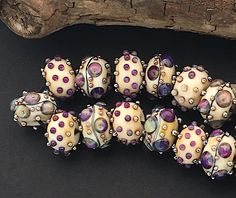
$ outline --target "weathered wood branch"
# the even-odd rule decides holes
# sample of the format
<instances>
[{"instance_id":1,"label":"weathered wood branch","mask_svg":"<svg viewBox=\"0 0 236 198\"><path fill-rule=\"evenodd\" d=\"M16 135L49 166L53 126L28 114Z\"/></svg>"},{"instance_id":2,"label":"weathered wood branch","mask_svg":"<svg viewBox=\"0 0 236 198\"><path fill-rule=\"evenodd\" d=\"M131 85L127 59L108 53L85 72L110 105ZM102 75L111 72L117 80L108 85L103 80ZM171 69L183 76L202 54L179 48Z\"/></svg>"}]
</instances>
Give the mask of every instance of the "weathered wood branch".
<instances>
[{"instance_id":1,"label":"weathered wood branch","mask_svg":"<svg viewBox=\"0 0 236 198\"><path fill-rule=\"evenodd\" d=\"M188 31L214 35L230 38L236 38L236 4L235 0L0 0L0 19L15 33L26 38L40 38L65 27L75 24L83 23L99 25L121 25L140 26L152 28L165 28L183 31Z\"/></svg>"}]
</instances>

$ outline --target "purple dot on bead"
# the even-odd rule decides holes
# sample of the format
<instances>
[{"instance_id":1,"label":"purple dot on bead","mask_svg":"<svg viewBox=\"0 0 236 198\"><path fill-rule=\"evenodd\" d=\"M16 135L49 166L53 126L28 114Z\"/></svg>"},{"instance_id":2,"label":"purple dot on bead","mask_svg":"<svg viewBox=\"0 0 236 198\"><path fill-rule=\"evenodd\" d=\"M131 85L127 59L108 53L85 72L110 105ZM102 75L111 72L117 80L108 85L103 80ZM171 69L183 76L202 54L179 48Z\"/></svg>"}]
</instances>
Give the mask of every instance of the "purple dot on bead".
<instances>
[{"instance_id":1,"label":"purple dot on bead","mask_svg":"<svg viewBox=\"0 0 236 198\"><path fill-rule=\"evenodd\" d=\"M129 108L130 107L130 103L128 102L124 102L124 106L125 108Z\"/></svg>"},{"instance_id":2,"label":"purple dot on bead","mask_svg":"<svg viewBox=\"0 0 236 198\"><path fill-rule=\"evenodd\" d=\"M129 54L125 54L124 57L124 58L126 61L130 60L130 55Z\"/></svg>"},{"instance_id":3,"label":"purple dot on bead","mask_svg":"<svg viewBox=\"0 0 236 198\"><path fill-rule=\"evenodd\" d=\"M128 130L127 133L128 136L132 136L133 135L133 131L132 130Z\"/></svg>"},{"instance_id":4,"label":"purple dot on bead","mask_svg":"<svg viewBox=\"0 0 236 198\"><path fill-rule=\"evenodd\" d=\"M213 165L213 157L210 152L206 151L202 153L201 158L201 163L202 167L206 169L210 169Z\"/></svg>"},{"instance_id":5,"label":"purple dot on bead","mask_svg":"<svg viewBox=\"0 0 236 198\"><path fill-rule=\"evenodd\" d=\"M189 130L193 130L194 128L194 126L193 125L189 125L188 128Z\"/></svg>"},{"instance_id":6,"label":"purple dot on bead","mask_svg":"<svg viewBox=\"0 0 236 198\"><path fill-rule=\"evenodd\" d=\"M137 63L138 62L138 58L137 57L133 57L132 60L133 63Z\"/></svg>"},{"instance_id":7,"label":"purple dot on bead","mask_svg":"<svg viewBox=\"0 0 236 198\"><path fill-rule=\"evenodd\" d=\"M52 78L55 82L56 81L59 79L58 75L53 75Z\"/></svg>"},{"instance_id":8,"label":"purple dot on bead","mask_svg":"<svg viewBox=\"0 0 236 198\"><path fill-rule=\"evenodd\" d=\"M60 126L58 127L64 127L64 125L65 125L63 121L60 121L58 125Z\"/></svg>"},{"instance_id":9,"label":"purple dot on bead","mask_svg":"<svg viewBox=\"0 0 236 198\"><path fill-rule=\"evenodd\" d=\"M57 93L61 94L62 92L63 94L63 88L62 87L58 87L57 89Z\"/></svg>"},{"instance_id":10,"label":"purple dot on bead","mask_svg":"<svg viewBox=\"0 0 236 198\"><path fill-rule=\"evenodd\" d=\"M183 158L179 157L178 156L177 161L180 165L181 164L183 163Z\"/></svg>"},{"instance_id":11,"label":"purple dot on bead","mask_svg":"<svg viewBox=\"0 0 236 198\"><path fill-rule=\"evenodd\" d=\"M191 159L192 158L192 154L190 153L186 153L186 159Z\"/></svg>"},{"instance_id":12,"label":"purple dot on bead","mask_svg":"<svg viewBox=\"0 0 236 198\"><path fill-rule=\"evenodd\" d=\"M222 135L224 132L222 130L218 129L214 130L210 135L210 137L213 137Z\"/></svg>"},{"instance_id":13,"label":"purple dot on bead","mask_svg":"<svg viewBox=\"0 0 236 198\"><path fill-rule=\"evenodd\" d=\"M80 117L81 121L87 121L91 116L93 112L92 108L86 108L88 109L84 109L80 114Z\"/></svg>"},{"instance_id":14,"label":"purple dot on bead","mask_svg":"<svg viewBox=\"0 0 236 198\"><path fill-rule=\"evenodd\" d=\"M63 117L67 118L69 116L68 112L66 112L64 111L62 115L63 115Z\"/></svg>"},{"instance_id":15,"label":"purple dot on bead","mask_svg":"<svg viewBox=\"0 0 236 198\"><path fill-rule=\"evenodd\" d=\"M61 61L61 59L60 55L57 55L53 58L57 61Z\"/></svg>"},{"instance_id":16,"label":"purple dot on bead","mask_svg":"<svg viewBox=\"0 0 236 198\"><path fill-rule=\"evenodd\" d=\"M74 91L72 89L68 89L67 92L68 95L70 96L74 94Z\"/></svg>"},{"instance_id":17,"label":"purple dot on bead","mask_svg":"<svg viewBox=\"0 0 236 198\"><path fill-rule=\"evenodd\" d=\"M69 82L69 78L68 77L64 77L63 80L64 83L68 83Z\"/></svg>"},{"instance_id":18,"label":"purple dot on bead","mask_svg":"<svg viewBox=\"0 0 236 198\"><path fill-rule=\"evenodd\" d=\"M79 73L76 77L75 80L76 84L81 87L82 86L83 86L85 82L85 78L84 78L83 74Z\"/></svg>"},{"instance_id":19,"label":"purple dot on bead","mask_svg":"<svg viewBox=\"0 0 236 198\"><path fill-rule=\"evenodd\" d=\"M134 77L135 76L138 74L138 71L135 69L133 69L131 73Z\"/></svg>"},{"instance_id":20,"label":"purple dot on bead","mask_svg":"<svg viewBox=\"0 0 236 198\"><path fill-rule=\"evenodd\" d=\"M125 94L123 95L129 96L130 94L130 90L129 89L125 89L123 93Z\"/></svg>"},{"instance_id":21,"label":"purple dot on bead","mask_svg":"<svg viewBox=\"0 0 236 198\"><path fill-rule=\"evenodd\" d=\"M197 144L196 143L195 141L191 141L190 144L191 147L193 147Z\"/></svg>"},{"instance_id":22,"label":"purple dot on bead","mask_svg":"<svg viewBox=\"0 0 236 198\"><path fill-rule=\"evenodd\" d=\"M232 151L232 148L230 144L225 142L224 142L220 144L218 148L218 152L221 157L223 158L227 158L231 155Z\"/></svg>"},{"instance_id":23,"label":"purple dot on bead","mask_svg":"<svg viewBox=\"0 0 236 198\"><path fill-rule=\"evenodd\" d=\"M50 143L51 146L53 147L57 145L57 142L54 140L53 139Z\"/></svg>"},{"instance_id":24,"label":"purple dot on bead","mask_svg":"<svg viewBox=\"0 0 236 198\"><path fill-rule=\"evenodd\" d=\"M220 170L216 172L213 174L213 177L218 180L221 180L222 179L227 175L228 171L226 170Z\"/></svg>"},{"instance_id":25,"label":"purple dot on bead","mask_svg":"<svg viewBox=\"0 0 236 198\"><path fill-rule=\"evenodd\" d=\"M134 89L137 89L138 88L138 84L136 83L132 83L131 87Z\"/></svg>"},{"instance_id":26,"label":"purple dot on bead","mask_svg":"<svg viewBox=\"0 0 236 198\"><path fill-rule=\"evenodd\" d=\"M163 109L160 113L161 118L165 121L168 122L173 122L175 119L175 113L170 109Z\"/></svg>"},{"instance_id":27,"label":"purple dot on bead","mask_svg":"<svg viewBox=\"0 0 236 198\"><path fill-rule=\"evenodd\" d=\"M56 132L56 128L55 127L51 127L53 128L50 128L50 132L53 134L57 133Z\"/></svg>"},{"instance_id":28,"label":"purple dot on bead","mask_svg":"<svg viewBox=\"0 0 236 198\"><path fill-rule=\"evenodd\" d=\"M59 147L59 152L64 153L65 149L65 147Z\"/></svg>"},{"instance_id":29,"label":"purple dot on bead","mask_svg":"<svg viewBox=\"0 0 236 198\"><path fill-rule=\"evenodd\" d=\"M183 151L187 148L186 147L184 144L180 144L179 147L180 150Z\"/></svg>"},{"instance_id":30,"label":"purple dot on bead","mask_svg":"<svg viewBox=\"0 0 236 198\"><path fill-rule=\"evenodd\" d=\"M129 70L130 68L129 64L124 64L123 68L126 70Z\"/></svg>"},{"instance_id":31,"label":"purple dot on bead","mask_svg":"<svg viewBox=\"0 0 236 198\"><path fill-rule=\"evenodd\" d=\"M118 107L120 107L122 104L122 102L116 102L115 106Z\"/></svg>"},{"instance_id":32,"label":"purple dot on bead","mask_svg":"<svg viewBox=\"0 0 236 198\"><path fill-rule=\"evenodd\" d=\"M196 75L194 71L191 71L188 73L188 77L191 79L195 78Z\"/></svg>"},{"instance_id":33,"label":"purple dot on bead","mask_svg":"<svg viewBox=\"0 0 236 198\"><path fill-rule=\"evenodd\" d=\"M116 117L120 116L120 111L118 110L117 109L114 113L114 114Z\"/></svg>"},{"instance_id":34,"label":"purple dot on bead","mask_svg":"<svg viewBox=\"0 0 236 198\"><path fill-rule=\"evenodd\" d=\"M127 75L126 78L125 76L123 80L126 84L127 83L131 80L130 79Z\"/></svg>"},{"instance_id":35,"label":"purple dot on bead","mask_svg":"<svg viewBox=\"0 0 236 198\"><path fill-rule=\"evenodd\" d=\"M57 138L58 141L62 141L63 140L63 136L62 135L58 135Z\"/></svg>"},{"instance_id":36,"label":"purple dot on bead","mask_svg":"<svg viewBox=\"0 0 236 198\"><path fill-rule=\"evenodd\" d=\"M48 67L49 69L53 69L54 65L54 64L50 62L49 64L48 62Z\"/></svg>"},{"instance_id":37,"label":"purple dot on bead","mask_svg":"<svg viewBox=\"0 0 236 198\"><path fill-rule=\"evenodd\" d=\"M200 135L201 133L201 129L196 129L196 131L195 131L197 135Z\"/></svg>"},{"instance_id":38,"label":"purple dot on bead","mask_svg":"<svg viewBox=\"0 0 236 198\"><path fill-rule=\"evenodd\" d=\"M119 125L116 129L117 132L122 132L123 128L120 126Z\"/></svg>"},{"instance_id":39,"label":"purple dot on bead","mask_svg":"<svg viewBox=\"0 0 236 198\"><path fill-rule=\"evenodd\" d=\"M153 147L159 152L166 152L164 151L168 150L170 144L169 143L168 139L164 138L165 139L160 139L158 140L153 143Z\"/></svg>"},{"instance_id":40,"label":"purple dot on bead","mask_svg":"<svg viewBox=\"0 0 236 198\"><path fill-rule=\"evenodd\" d=\"M126 121L130 121L131 120L131 116L130 115L126 115L125 118Z\"/></svg>"},{"instance_id":41,"label":"purple dot on bead","mask_svg":"<svg viewBox=\"0 0 236 198\"><path fill-rule=\"evenodd\" d=\"M62 71L64 70L64 65L62 64L61 63L58 67L59 70Z\"/></svg>"},{"instance_id":42,"label":"purple dot on bead","mask_svg":"<svg viewBox=\"0 0 236 198\"><path fill-rule=\"evenodd\" d=\"M190 139L191 137L190 133L186 133L185 136L186 139Z\"/></svg>"}]
</instances>

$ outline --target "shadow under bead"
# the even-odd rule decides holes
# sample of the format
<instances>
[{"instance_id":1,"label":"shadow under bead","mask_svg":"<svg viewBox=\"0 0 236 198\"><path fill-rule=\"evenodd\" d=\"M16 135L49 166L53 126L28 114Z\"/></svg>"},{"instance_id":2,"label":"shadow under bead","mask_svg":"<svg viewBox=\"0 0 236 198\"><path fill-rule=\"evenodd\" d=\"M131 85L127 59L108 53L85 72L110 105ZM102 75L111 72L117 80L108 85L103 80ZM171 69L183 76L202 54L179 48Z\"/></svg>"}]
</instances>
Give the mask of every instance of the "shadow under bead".
<instances>
[{"instance_id":1,"label":"shadow under bead","mask_svg":"<svg viewBox=\"0 0 236 198\"><path fill-rule=\"evenodd\" d=\"M50 118L56 111L57 107L57 105L54 98L49 95L48 92L41 93L31 92L23 92L23 96L19 97L21 98L14 99L11 103L10 109L14 112L14 121L16 121L21 126L31 126L35 129L43 123L46 124L47 122Z\"/></svg>"},{"instance_id":2,"label":"shadow under bead","mask_svg":"<svg viewBox=\"0 0 236 198\"><path fill-rule=\"evenodd\" d=\"M89 148L93 149L100 148L104 148L108 146L110 141L112 137L112 133L109 114L108 110L106 108L106 104L102 102L97 102L94 106L89 106L80 113L79 116L81 123L83 138L83 143Z\"/></svg>"},{"instance_id":3,"label":"shadow under bead","mask_svg":"<svg viewBox=\"0 0 236 198\"><path fill-rule=\"evenodd\" d=\"M42 75L45 79L46 81L46 85L54 96L60 98L66 98L71 97L74 93L76 89L75 80L75 74L71 65L71 64L68 59L63 59L59 56L55 56L52 60L48 58L46 60L46 65L43 70L41 68Z\"/></svg>"},{"instance_id":4,"label":"shadow under bead","mask_svg":"<svg viewBox=\"0 0 236 198\"><path fill-rule=\"evenodd\" d=\"M94 98L101 98L107 91L110 83L111 75L111 70L110 66L107 61L103 59L99 56L90 56L92 57L85 58L82 62L77 75L76 76L75 81L78 87L85 96L88 96Z\"/></svg>"},{"instance_id":5,"label":"shadow under bead","mask_svg":"<svg viewBox=\"0 0 236 198\"><path fill-rule=\"evenodd\" d=\"M115 82L114 86L116 92L120 92L124 97L135 98L145 84L145 81L143 81L143 78L145 74L144 71L145 63L138 57L136 52L129 53L126 49L123 53L123 56L120 57L115 60L115 65L116 65L114 74L115 76Z\"/></svg>"},{"instance_id":6,"label":"shadow under bead","mask_svg":"<svg viewBox=\"0 0 236 198\"><path fill-rule=\"evenodd\" d=\"M213 179L218 179L218 180L222 179L228 174L232 175L233 171L233 168L235 164L236 148L235 150L236 145L236 141L235 140L229 133L224 133L222 130L218 129L212 132L204 149L201 156L201 165L206 174Z\"/></svg>"},{"instance_id":7,"label":"shadow under bead","mask_svg":"<svg viewBox=\"0 0 236 198\"><path fill-rule=\"evenodd\" d=\"M173 59L168 55L163 55L159 54L150 59L145 72L145 78L146 88L147 92L155 96L156 97L162 97L166 96L170 94L173 87L173 80L175 76L176 68L176 67L173 62Z\"/></svg>"},{"instance_id":8,"label":"shadow under bead","mask_svg":"<svg viewBox=\"0 0 236 198\"><path fill-rule=\"evenodd\" d=\"M151 115L148 115L144 125L145 133L145 137L143 141L147 148L151 151L156 151L160 153L161 154L169 149L174 143L178 134L178 118L177 118L173 109L161 108L163 109L155 109L153 110Z\"/></svg>"}]
</instances>

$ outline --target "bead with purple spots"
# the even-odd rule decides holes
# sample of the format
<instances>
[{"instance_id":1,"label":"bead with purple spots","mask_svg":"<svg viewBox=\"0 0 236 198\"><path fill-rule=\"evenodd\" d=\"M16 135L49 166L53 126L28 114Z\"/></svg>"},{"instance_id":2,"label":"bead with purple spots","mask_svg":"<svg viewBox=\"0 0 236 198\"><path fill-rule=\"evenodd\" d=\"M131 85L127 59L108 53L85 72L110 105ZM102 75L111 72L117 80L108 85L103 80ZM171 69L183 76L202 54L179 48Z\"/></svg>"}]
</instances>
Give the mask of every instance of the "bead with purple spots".
<instances>
[{"instance_id":1,"label":"bead with purple spots","mask_svg":"<svg viewBox=\"0 0 236 198\"><path fill-rule=\"evenodd\" d=\"M54 64L50 62L49 64L48 62L48 67L49 69L53 69L54 68Z\"/></svg>"},{"instance_id":2,"label":"bead with purple spots","mask_svg":"<svg viewBox=\"0 0 236 198\"><path fill-rule=\"evenodd\" d=\"M195 78L196 74L194 71L190 71L188 74L188 77L191 79Z\"/></svg>"},{"instance_id":3,"label":"bead with purple spots","mask_svg":"<svg viewBox=\"0 0 236 198\"><path fill-rule=\"evenodd\" d=\"M55 82L56 81L59 79L58 75L53 75L52 78Z\"/></svg>"},{"instance_id":4,"label":"bead with purple spots","mask_svg":"<svg viewBox=\"0 0 236 198\"><path fill-rule=\"evenodd\" d=\"M65 123L62 121L61 121L58 123L59 127L64 127Z\"/></svg>"},{"instance_id":5,"label":"bead with purple spots","mask_svg":"<svg viewBox=\"0 0 236 198\"><path fill-rule=\"evenodd\" d=\"M129 70L130 68L129 64L124 64L123 68L126 70Z\"/></svg>"},{"instance_id":6,"label":"bead with purple spots","mask_svg":"<svg viewBox=\"0 0 236 198\"><path fill-rule=\"evenodd\" d=\"M125 118L126 121L130 121L131 120L131 116L130 115L126 115Z\"/></svg>"},{"instance_id":7,"label":"bead with purple spots","mask_svg":"<svg viewBox=\"0 0 236 198\"><path fill-rule=\"evenodd\" d=\"M56 128L55 127L51 127L53 128L50 128L50 132L53 134L57 133L56 132Z\"/></svg>"},{"instance_id":8,"label":"bead with purple spots","mask_svg":"<svg viewBox=\"0 0 236 198\"><path fill-rule=\"evenodd\" d=\"M135 76L138 74L138 71L135 69L133 69L131 73L134 77Z\"/></svg>"},{"instance_id":9,"label":"bead with purple spots","mask_svg":"<svg viewBox=\"0 0 236 198\"><path fill-rule=\"evenodd\" d=\"M58 135L57 138L58 141L62 141L63 140L63 136L62 135Z\"/></svg>"},{"instance_id":10,"label":"bead with purple spots","mask_svg":"<svg viewBox=\"0 0 236 198\"><path fill-rule=\"evenodd\" d=\"M63 80L64 83L68 83L69 82L69 78L68 77L64 77Z\"/></svg>"},{"instance_id":11,"label":"bead with purple spots","mask_svg":"<svg viewBox=\"0 0 236 198\"><path fill-rule=\"evenodd\" d=\"M57 93L62 94L63 92L63 88L62 87L58 87L57 89Z\"/></svg>"},{"instance_id":12,"label":"bead with purple spots","mask_svg":"<svg viewBox=\"0 0 236 198\"><path fill-rule=\"evenodd\" d=\"M201 133L201 129L196 129L196 131L195 131L197 135L200 135Z\"/></svg>"},{"instance_id":13,"label":"bead with purple spots","mask_svg":"<svg viewBox=\"0 0 236 198\"><path fill-rule=\"evenodd\" d=\"M62 64L58 65L58 67L59 71L63 71L64 70L64 66L65 65Z\"/></svg>"}]
</instances>

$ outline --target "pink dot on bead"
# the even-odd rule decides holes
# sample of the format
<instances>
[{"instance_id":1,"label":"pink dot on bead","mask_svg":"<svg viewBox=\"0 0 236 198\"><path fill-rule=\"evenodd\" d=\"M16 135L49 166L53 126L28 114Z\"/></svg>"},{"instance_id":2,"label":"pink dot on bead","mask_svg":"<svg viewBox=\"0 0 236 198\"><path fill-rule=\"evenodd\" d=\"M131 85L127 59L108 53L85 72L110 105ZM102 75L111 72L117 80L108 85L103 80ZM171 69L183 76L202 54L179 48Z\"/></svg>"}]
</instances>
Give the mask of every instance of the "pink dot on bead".
<instances>
[{"instance_id":1,"label":"pink dot on bead","mask_svg":"<svg viewBox=\"0 0 236 198\"><path fill-rule=\"evenodd\" d=\"M63 114L63 117L67 118L69 114L67 113L69 112L63 112L62 116Z\"/></svg>"},{"instance_id":2,"label":"pink dot on bead","mask_svg":"<svg viewBox=\"0 0 236 198\"><path fill-rule=\"evenodd\" d=\"M68 89L67 92L68 95L71 96L73 95L74 91L72 89Z\"/></svg>"},{"instance_id":3,"label":"pink dot on bead","mask_svg":"<svg viewBox=\"0 0 236 198\"><path fill-rule=\"evenodd\" d=\"M116 102L116 105L114 106L119 107L122 105L122 102Z\"/></svg>"},{"instance_id":4,"label":"pink dot on bead","mask_svg":"<svg viewBox=\"0 0 236 198\"><path fill-rule=\"evenodd\" d=\"M133 57L132 60L133 63L137 63L138 62L138 58L137 57Z\"/></svg>"},{"instance_id":5,"label":"pink dot on bead","mask_svg":"<svg viewBox=\"0 0 236 198\"><path fill-rule=\"evenodd\" d=\"M63 88L62 87L58 87L57 90L57 91L59 94L63 93Z\"/></svg>"},{"instance_id":6,"label":"pink dot on bead","mask_svg":"<svg viewBox=\"0 0 236 198\"><path fill-rule=\"evenodd\" d=\"M186 157L187 159L191 159L192 158L192 154L190 153L186 153Z\"/></svg>"},{"instance_id":7,"label":"pink dot on bead","mask_svg":"<svg viewBox=\"0 0 236 198\"><path fill-rule=\"evenodd\" d=\"M180 144L179 147L180 150L183 151L187 148L186 147L184 144Z\"/></svg>"},{"instance_id":8,"label":"pink dot on bead","mask_svg":"<svg viewBox=\"0 0 236 198\"><path fill-rule=\"evenodd\" d=\"M190 133L186 133L185 136L186 139L190 139L191 137Z\"/></svg>"},{"instance_id":9,"label":"pink dot on bead","mask_svg":"<svg viewBox=\"0 0 236 198\"><path fill-rule=\"evenodd\" d=\"M64 77L63 80L64 83L68 83L69 82L69 78L68 77Z\"/></svg>"},{"instance_id":10,"label":"pink dot on bead","mask_svg":"<svg viewBox=\"0 0 236 198\"><path fill-rule=\"evenodd\" d=\"M117 109L114 113L114 114L116 117L120 116L120 111L118 110Z\"/></svg>"},{"instance_id":11,"label":"pink dot on bead","mask_svg":"<svg viewBox=\"0 0 236 198\"><path fill-rule=\"evenodd\" d=\"M191 79L195 78L196 75L194 71L191 71L188 73L188 77Z\"/></svg>"},{"instance_id":12,"label":"pink dot on bead","mask_svg":"<svg viewBox=\"0 0 236 198\"><path fill-rule=\"evenodd\" d=\"M131 120L131 116L130 115L126 115L125 118L126 121L130 121Z\"/></svg>"},{"instance_id":13,"label":"pink dot on bead","mask_svg":"<svg viewBox=\"0 0 236 198\"><path fill-rule=\"evenodd\" d=\"M180 165L181 164L183 163L183 158L179 157L178 156L177 161Z\"/></svg>"},{"instance_id":14,"label":"pink dot on bead","mask_svg":"<svg viewBox=\"0 0 236 198\"><path fill-rule=\"evenodd\" d=\"M190 144L191 147L193 147L197 144L196 143L195 141L191 141Z\"/></svg>"},{"instance_id":15,"label":"pink dot on bead","mask_svg":"<svg viewBox=\"0 0 236 198\"><path fill-rule=\"evenodd\" d=\"M125 54L124 57L124 58L126 61L130 60L130 55L129 54Z\"/></svg>"},{"instance_id":16,"label":"pink dot on bead","mask_svg":"<svg viewBox=\"0 0 236 198\"><path fill-rule=\"evenodd\" d=\"M58 75L53 75L52 78L55 82L56 81L59 79Z\"/></svg>"},{"instance_id":17,"label":"pink dot on bead","mask_svg":"<svg viewBox=\"0 0 236 198\"><path fill-rule=\"evenodd\" d=\"M124 105L125 108L129 108L130 107L130 103L129 102L125 102Z\"/></svg>"},{"instance_id":18,"label":"pink dot on bead","mask_svg":"<svg viewBox=\"0 0 236 198\"><path fill-rule=\"evenodd\" d=\"M63 140L63 136L62 135L58 135L57 138L58 141L62 141Z\"/></svg>"},{"instance_id":19,"label":"pink dot on bead","mask_svg":"<svg viewBox=\"0 0 236 198\"><path fill-rule=\"evenodd\" d=\"M201 133L201 129L196 129L196 131L195 131L197 135L200 135Z\"/></svg>"},{"instance_id":20,"label":"pink dot on bead","mask_svg":"<svg viewBox=\"0 0 236 198\"><path fill-rule=\"evenodd\" d=\"M132 85L131 85L133 89L137 89L138 88L138 84L136 83L132 83Z\"/></svg>"},{"instance_id":21,"label":"pink dot on bead","mask_svg":"<svg viewBox=\"0 0 236 198\"><path fill-rule=\"evenodd\" d=\"M116 129L117 132L120 132L124 129L120 126L118 126Z\"/></svg>"},{"instance_id":22,"label":"pink dot on bead","mask_svg":"<svg viewBox=\"0 0 236 198\"><path fill-rule=\"evenodd\" d=\"M194 126L193 125L189 125L188 128L189 130L193 130L194 128Z\"/></svg>"},{"instance_id":23,"label":"pink dot on bead","mask_svg":"<svg viewBox=\"0 0 236 198\"><path fill-rule=\"evenodd\" d=\"M55 127L51 127L53 128L50 128L50 132L53 134L57 133L56 132L56 128Z\"/></svg>"},{"instance_id":24,"label":"pink dot on bead","mask_svg":"<svg viewBox=\"0 0 236 198\"><path fill-rule=\"evenodd\" d=\"M62 64L61 63L58 67L59 70L62 71L64 70L64 65Z\"/></svg>"},{"instance_id":25,"label":"pink dot on bead","mask_svg":"<svg viewBox=\"0 0 236 198\"><path fill-rule=\"evenodd\" d=\"M54 65L53 63L48 63L48 67L49 69L53 69Z\"/></svg>"},{"instance_id":26,"label":"pink dot on bead","mask_svg":"<svg viewBox=\"0 0 236 198\"><path fill-rule=\"evenodd\" d=\"M130 79L127 75L126 78L125 76L123 80L126 84L127 83L131 80Z\"/></svg>"},{"instance_id":27,"label":"pink dot on bead","mask_svg":"<svg viewBox=\"0 0 236 198\"><path fill-rule=\"evenodd\" d=\"M124 64L123 68L126 70L129 70L130 68L129 64Z\"/></svg>"},{"instance_id":28,"label":"pink dot on bead","mask_svg":"<svg viewBox=\"0 0 236 198\"><path fill-rule=\"evenodd\" d=\"M64 125L65 125L63 121L61 121L58 123L59 127L64 127Z\"/></svg>"},{"instance_id":29,"label":"pink dot on bead","mask_svg":"<svg viewBox=\"0 0 236 198\"><path fill-rule=\"evenodd\" d=\"M131 73L134 77L135 76L138 74L138 71L135 69L133 69Z\"/></svg>"},{"instance_id":30,"label":"pink dot on bead","mask_svg":"<svg viewBox=\"0 0 236 198\"><path fill-rule=\"evenodd\" d=\"M123 91L124 95L129 96L130 94L130 90L128 89L126 89Z\"/></svg>"}]
</instances>

